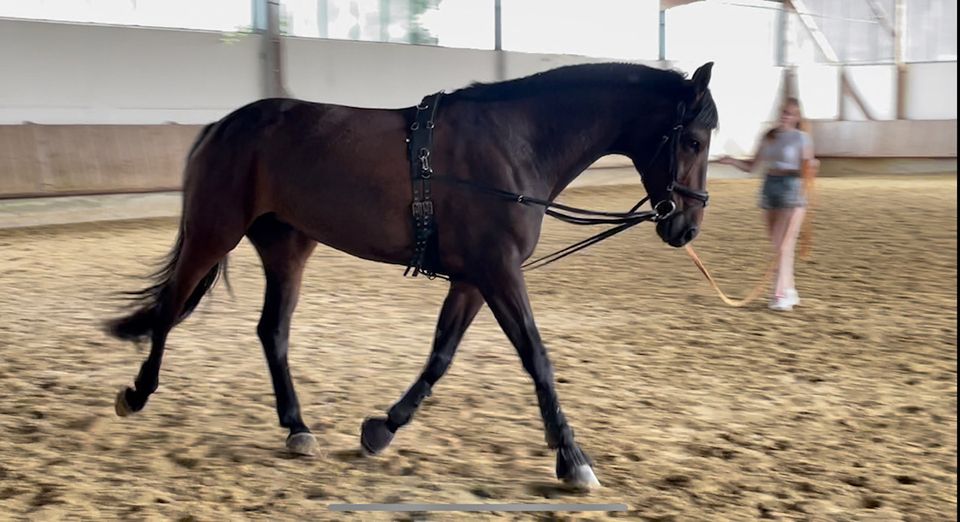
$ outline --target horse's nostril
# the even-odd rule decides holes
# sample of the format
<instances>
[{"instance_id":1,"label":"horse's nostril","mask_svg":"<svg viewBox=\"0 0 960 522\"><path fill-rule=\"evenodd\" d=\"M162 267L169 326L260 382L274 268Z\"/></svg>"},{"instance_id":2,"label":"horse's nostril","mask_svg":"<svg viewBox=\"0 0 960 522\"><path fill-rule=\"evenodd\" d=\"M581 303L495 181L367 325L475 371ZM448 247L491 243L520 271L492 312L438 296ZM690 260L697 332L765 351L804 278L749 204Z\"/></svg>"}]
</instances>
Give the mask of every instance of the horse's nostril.
<instances>
[{"instance_id":1,"label":"horse's nostril","mask_svg":"<svg viewBox=\"0 0 960 522\"><path fill-rule=\"evenodd\" d=\"M684 235L684 242L687 243L693 240L697 236L699 231L698 227L694 226L689 228Z\"/></svg>"}]
</instances>

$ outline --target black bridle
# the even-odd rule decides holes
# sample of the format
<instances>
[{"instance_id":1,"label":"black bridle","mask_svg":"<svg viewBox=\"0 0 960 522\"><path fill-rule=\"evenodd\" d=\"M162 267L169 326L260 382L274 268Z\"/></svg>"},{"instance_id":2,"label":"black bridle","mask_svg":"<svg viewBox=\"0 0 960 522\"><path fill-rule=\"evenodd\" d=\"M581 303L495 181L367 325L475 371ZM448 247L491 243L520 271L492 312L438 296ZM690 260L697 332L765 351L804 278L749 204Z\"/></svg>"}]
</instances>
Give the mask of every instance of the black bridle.
<instances>
[{"instance_id":1,"label":"black bridle","mask_svg":"<svg viewBox=\"0 0 960 522\"><path fill-rule=\"evenodd\" d=\"M640 172L641 178L650 170L664 149L669 149L668 166L669 181L663 190L665 197L652 206L653 210L645 211L638 210L650 199L649 193L626 212L597 211L569 206L452 177L435 175L428 161L437 108L443 91L424 97L410 127L411 133L408 139L415 198L413 209L415 232L415 254L408 266L405 275L413 268L413 276L423 273L429 278L447 278L423 266L428 236L434 235L433 206L429 200L431 179L449 183L525 205L543 207L545 214L561 221L576 225L615 225L610 228L553 253L528 262L521 267L526 270L532 270L552 263L626 230L642 222L661 222L672 216L677 208L671 196L674 192L682 197L699 201L705 208L709 199L708 192L693 189L681 183L677 157L685 123L685 103L679 102L677 109L677 118L670 131L662 135L646 169ZM424 208L429 208L429 215L425 216Z\"/></svg>"},{"instance_id":2,"label":"black bridle","mask_svg":"<svg viewBox=\"0 0 960 522\"><path fill-rule=\"evenodd\" d=\"M668 162L669 183L664 190L666 197L656 204L654 208L663 204L675 206L670 197L674 192L683 197L698 201L706 208L710 197L706 190L695 190L680 182L680 175L677 158L681 144L682 135L685 125L690 122L685 121L686 109L685 103L681 102L677 106L677 115L675 123L669 132L662 135L654 154L645 170L649 170L665 147L669 147ZM640 171L641 177L644 175L644 171ZM700 185L705 185L702 179Z\"/></svg>"}]
</instances>

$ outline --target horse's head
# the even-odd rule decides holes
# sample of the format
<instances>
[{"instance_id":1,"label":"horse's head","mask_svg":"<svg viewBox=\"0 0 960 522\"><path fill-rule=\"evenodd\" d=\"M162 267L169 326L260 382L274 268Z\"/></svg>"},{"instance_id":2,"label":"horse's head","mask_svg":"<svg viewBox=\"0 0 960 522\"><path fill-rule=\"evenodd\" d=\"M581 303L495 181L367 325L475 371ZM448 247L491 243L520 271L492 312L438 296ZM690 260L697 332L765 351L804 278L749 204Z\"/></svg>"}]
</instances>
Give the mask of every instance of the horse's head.
<instances>
[{"instance_id":1,"label":"horse's head","mask_svg":"<svg viewBox=\"0 0 960 522\"><path fill-rule=\"evenodd\" d=\"M691 80L683 80L682 92L653 106L660 108L645 117L648 123L633 140L634 144L629 155L642 178L642 182L659 217L656 229L661 239L674 247L681 247L697 237L707 201L706 175L711 134L718 124L717 110L708 87L713 63L709 62L697 69Z\"/></svg>"}]
</instances>

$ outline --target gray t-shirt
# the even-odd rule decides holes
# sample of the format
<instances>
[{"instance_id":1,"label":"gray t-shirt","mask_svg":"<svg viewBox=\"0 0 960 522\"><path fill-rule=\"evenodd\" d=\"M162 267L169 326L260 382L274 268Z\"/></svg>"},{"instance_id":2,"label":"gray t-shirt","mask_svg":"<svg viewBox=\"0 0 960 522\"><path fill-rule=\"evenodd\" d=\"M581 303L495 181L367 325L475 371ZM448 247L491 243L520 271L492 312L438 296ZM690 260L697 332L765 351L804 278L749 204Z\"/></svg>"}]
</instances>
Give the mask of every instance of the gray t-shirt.
<instances>
[{"instance_id":1,"label":"gray t-shirt","mask_svg":"<svg viewBox=\"0 0 960 522\"><path fill-rule=\"evenodd\" d=\"M773 139L763 141L758 155L760 160L766 163L768 169L785 170L801 170L805 147L810 146L811 140L808 134L796 129L778 131Z\"/></svg>"}]
</instances>

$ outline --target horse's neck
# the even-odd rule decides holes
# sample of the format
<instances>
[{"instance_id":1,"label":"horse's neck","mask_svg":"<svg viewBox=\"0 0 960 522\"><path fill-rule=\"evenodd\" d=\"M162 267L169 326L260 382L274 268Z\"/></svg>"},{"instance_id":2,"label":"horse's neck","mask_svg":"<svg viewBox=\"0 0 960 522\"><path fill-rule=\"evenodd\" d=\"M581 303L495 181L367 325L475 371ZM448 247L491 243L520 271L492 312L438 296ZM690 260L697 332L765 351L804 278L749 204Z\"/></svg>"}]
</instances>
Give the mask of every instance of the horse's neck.
<instances>
[{"instance_id":1,"label":"horse's neck","mask_svg":"<svg viewBox=\"0 0 960 522\"><path fill-rule=\"evenodd\" d=\"M534 122L531 128L531 147L538 160L537 166L549 197L554 198L593 163L609 152L609 148L622 130L622 113L618 113L616 104L607 98L585 96L578 100L569 100L558 94L545 96L534 110Z\"/></svg>"}]
</instances>

